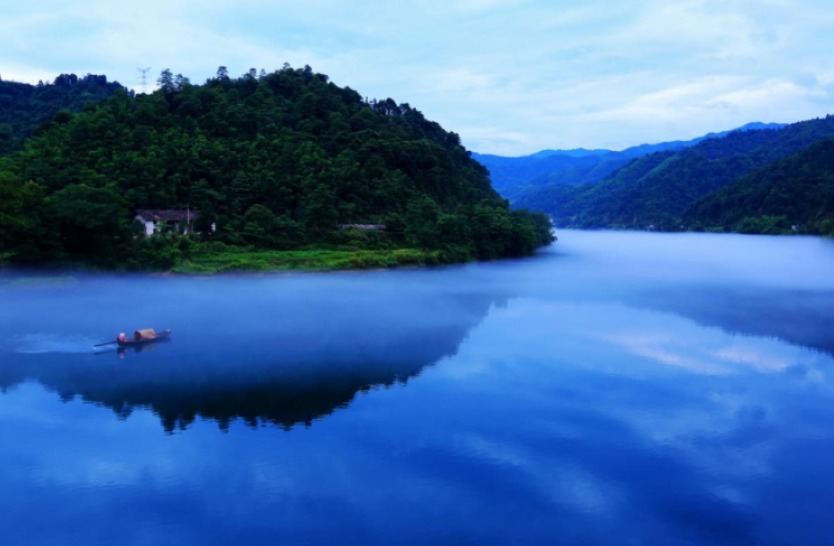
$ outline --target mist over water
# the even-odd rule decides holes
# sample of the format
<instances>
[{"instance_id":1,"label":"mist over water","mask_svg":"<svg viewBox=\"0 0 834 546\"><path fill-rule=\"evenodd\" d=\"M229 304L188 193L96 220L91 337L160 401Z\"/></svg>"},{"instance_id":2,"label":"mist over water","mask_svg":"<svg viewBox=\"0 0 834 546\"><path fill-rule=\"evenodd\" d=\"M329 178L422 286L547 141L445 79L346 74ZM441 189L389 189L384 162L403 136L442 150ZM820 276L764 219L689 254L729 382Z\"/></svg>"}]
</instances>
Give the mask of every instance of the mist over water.
<instances>
[{"instance_id":1,"label":"mist over water","mask_svg":"<svg viewBox=\"0 0 834 546\"><path fill-rule=\"evenodd\" d=\"M10 272L0 280L0 513L4 544L223 544L227 543L444 544L640 543L655 544L825 544L834 542L826 507L834 500L834 445L832 441L834 340L834 242L819 238L564 231L556 244L530 259L427 269L324 274L236 275L209 277L79 275L50 279ZM173 330L171 341L123 351L94 345L143 327Z\"/></svg>"}]
</instances>

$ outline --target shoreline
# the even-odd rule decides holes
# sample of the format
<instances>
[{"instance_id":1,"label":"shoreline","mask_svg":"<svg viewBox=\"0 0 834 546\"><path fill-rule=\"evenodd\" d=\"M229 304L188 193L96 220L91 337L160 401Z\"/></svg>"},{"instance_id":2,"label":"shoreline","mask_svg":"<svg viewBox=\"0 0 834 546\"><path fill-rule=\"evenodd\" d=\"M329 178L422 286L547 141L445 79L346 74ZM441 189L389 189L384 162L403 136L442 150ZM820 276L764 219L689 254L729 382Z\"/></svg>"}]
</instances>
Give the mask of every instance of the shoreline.
<instances>
[{"instance_id":1,"label":"shoreline","mask_svg":"<svg viewBox=\"0 0 834 546\"><path fill-rule=\"evenodd\" d=\"M469 263L474 260L445 261L439 250L404 249L384 250L347 250L239 251L205 254L191 257L166 269L110 269L81 264L0 265L0 286L35 286L69 284L77 281L78 277L89 275L143 276L166 277L211 277L221 275L284 274L303 273L352 272L380 270L421 268Z\"/></svg>"}]
</instances>

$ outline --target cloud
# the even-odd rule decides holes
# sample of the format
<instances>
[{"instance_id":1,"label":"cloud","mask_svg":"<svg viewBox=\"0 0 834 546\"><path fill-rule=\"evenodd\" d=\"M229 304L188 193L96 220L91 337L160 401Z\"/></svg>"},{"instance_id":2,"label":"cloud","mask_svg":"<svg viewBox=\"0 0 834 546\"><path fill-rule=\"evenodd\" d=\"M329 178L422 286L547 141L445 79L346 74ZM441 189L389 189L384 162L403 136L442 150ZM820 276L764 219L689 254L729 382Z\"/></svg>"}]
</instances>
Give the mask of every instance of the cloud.
<instances>
[{"instance_id":1,"label":"cloud","mask_svg":"<svg viewBox=\"0 0 834 546\"><path fill-rule=\"evenodd\" d=\"M829 88L816 82L816 78L795 80L777 78L755 81L743 76L723 75L705 77L640 94L636 93L626 102L578 116L580 120L593 124L640 128L652 137L647 140L672 140L678 138L690 138L713 131L731 129L753 120L769 122L788 122L815 117L825 112L814 113L808 106L817 103L830 103L834 97ZM724 126L716 126L715 119L724 119Z\"/></svg>"},{"instance_id":2,"label":"cloud","mask_svg":"<svg viewBox=\"0 0 834 546\"><path fill-rule=\"evenodd\" d=\"M765 373L776 373L806 362L813 361L813 353L777 342L773 340L720 335L715 332L702 332L700 340L692 336L681 336L677 331L660 329L652 331L622 332L615 332L600 337L605 341L620 347L629 353L660 364L682 368L695 373L709 375L725 375L750 371Z\"/></svg>"},{"instance_id":3,"label":"cloud","mask_svg":"<svg viewBox=\"0 0 834 546\"><path fill-rule=\"evenodd\" d=\"M0 75L24 81L51 80L61 72L102 73L129 86L138 85L138 67L150 66L155 75L165 67L201 82L223 64L235 76L253 67L274 70L287 61L294 66L308 65L366 96L406 101L450 130L460 133L465 144L476 151L509 154L530 153L542 148L593 147L621 148L644 142L695 137L705 132L728 129L752 121L795 121L826 114L834 98L832 72L827 54L833 44L834 13L823 0L746 2L706 0L672 3L655 0L614 5L597 0L553 3L540 0L423 0L408 4L319 0L288 4L258 0L186 2L153 0L111 8L113 3L91 0L81 9L56 0L38 0L6 7L0 26Z\"/></svg>"}]
</instances>

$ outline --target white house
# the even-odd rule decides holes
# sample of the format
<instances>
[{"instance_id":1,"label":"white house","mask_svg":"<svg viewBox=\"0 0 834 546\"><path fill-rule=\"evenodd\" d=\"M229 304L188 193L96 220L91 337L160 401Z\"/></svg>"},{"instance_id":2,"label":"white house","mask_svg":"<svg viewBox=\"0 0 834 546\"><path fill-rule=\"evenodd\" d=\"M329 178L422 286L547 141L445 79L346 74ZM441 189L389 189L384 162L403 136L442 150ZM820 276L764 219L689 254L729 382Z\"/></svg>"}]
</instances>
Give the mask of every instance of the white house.
<instances>
[{"instance_id":1,"label":"white house","mask_svg":"<svg viewBox=\"0 0 834 546\"><path fill-rule=\"evenodd\" d=\"M194 232L194 223L199 216L199 212L190 210L165 210L141 209L136 211L135 221L143 223L144 229L145 236L150 236L156 233L162 232L166 227L177 233L186 234L190 234Z\"/></svg>"}]
</instances>

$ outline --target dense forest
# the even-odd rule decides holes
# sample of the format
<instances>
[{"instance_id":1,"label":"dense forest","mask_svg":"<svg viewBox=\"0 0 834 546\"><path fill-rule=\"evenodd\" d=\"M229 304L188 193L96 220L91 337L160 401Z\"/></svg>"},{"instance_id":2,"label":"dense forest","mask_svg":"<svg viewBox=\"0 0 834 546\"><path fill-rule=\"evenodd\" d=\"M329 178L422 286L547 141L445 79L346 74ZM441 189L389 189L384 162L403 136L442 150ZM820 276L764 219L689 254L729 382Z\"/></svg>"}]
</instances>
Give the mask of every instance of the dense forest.
<instances>
[{"instance_id":1,"label":"dense forest","mask_svg":"<svg viewBox=\"0 0 834 546\"><path fill-rule=\"evenodd\" d=\"M390 99L368 101L349 87L339 87L308 67L293 69L287 65L272 73L252 71L233 79L222 66L215 76L200 86L165 69L154 94L133 96L123 89L76 114L60 111L26 140L23 149L0 158L0 259L17 263L82 263L108 268L168 268L197 248L221 251L229 247L274 250L337 248L413 248L431 250L435 260L446 262L528 255L553 240L547 216L514 209L492 189L487 170L471 158L457 136L424 117L417 109ZM195 211L199 237L144 237L133 219L137 209L174 209ZM357 225L385 226L374 230L339 229Z\"/></svg>"},{"instance_id":2,"label":"dense forest","mask_svg":"<svg viewBox=\"0 0 834 546\"><path fill-rule=\"evenodd\" d=\"M834 235L834 139L827 139L742 177L708 196L691 207L684 218L685 223L697 229L715 229L745 233L780 233L797 231L807 233Z\"/></svg>"},{"instance_id":3,"label":"dense forest","mask_svg":"<svg viewBox=\"0 0 834 546\"><path fill-rule=\"evenodd\" d=\"M108 82L106 76L89 74L80 78L73 74L62 74L55 79L53 83L40 83L36 86L15 82L0 80L0 154L5 154L22 148L24 140L33 134L34 130L60 113L71 113L80 111L84 108L112 95L118 91L127 92L118 82Z\"/></svg>"},{"instance_id":4,"label":"dense forest","mask_svg":"<svg viewBox=\"0 0 834 546\"><path fill-rule=\"evenodd\" d=\"M516 204L551 214L556 225L589 228L624 228L672 230L691 229L735 229L739 219L752 214L748 209L739 217L733 212L719 213L718 209L725 206L742 207L742 203L729 198L698 204L725 186L732 186L736 192L760 179L762 187L776 179L763 175L775 167L782 173L779 184L791 184L805 176L801 172L803 159L780 164L780 160L807 149L815 143L834 137L834 116L806 121L767 131L737 131L720 138L711 138L684 149L653 153L632 161L599 183L574 186L554 185L519 199ZM823 218L832 213L831 208L816 208L814 222L804 211L813 209L818 202L828 202L817 194L792 191L789 199L770 199L772 206L755 214L785 218L781 224L789 229L800 224L809 233L815 233L824 226ZM815 186L813 191L823 191L821 186ZM772 230L764 222L764 231ZM745 229L753 230L754 222Z\"/></svg>"}]
</instances>

